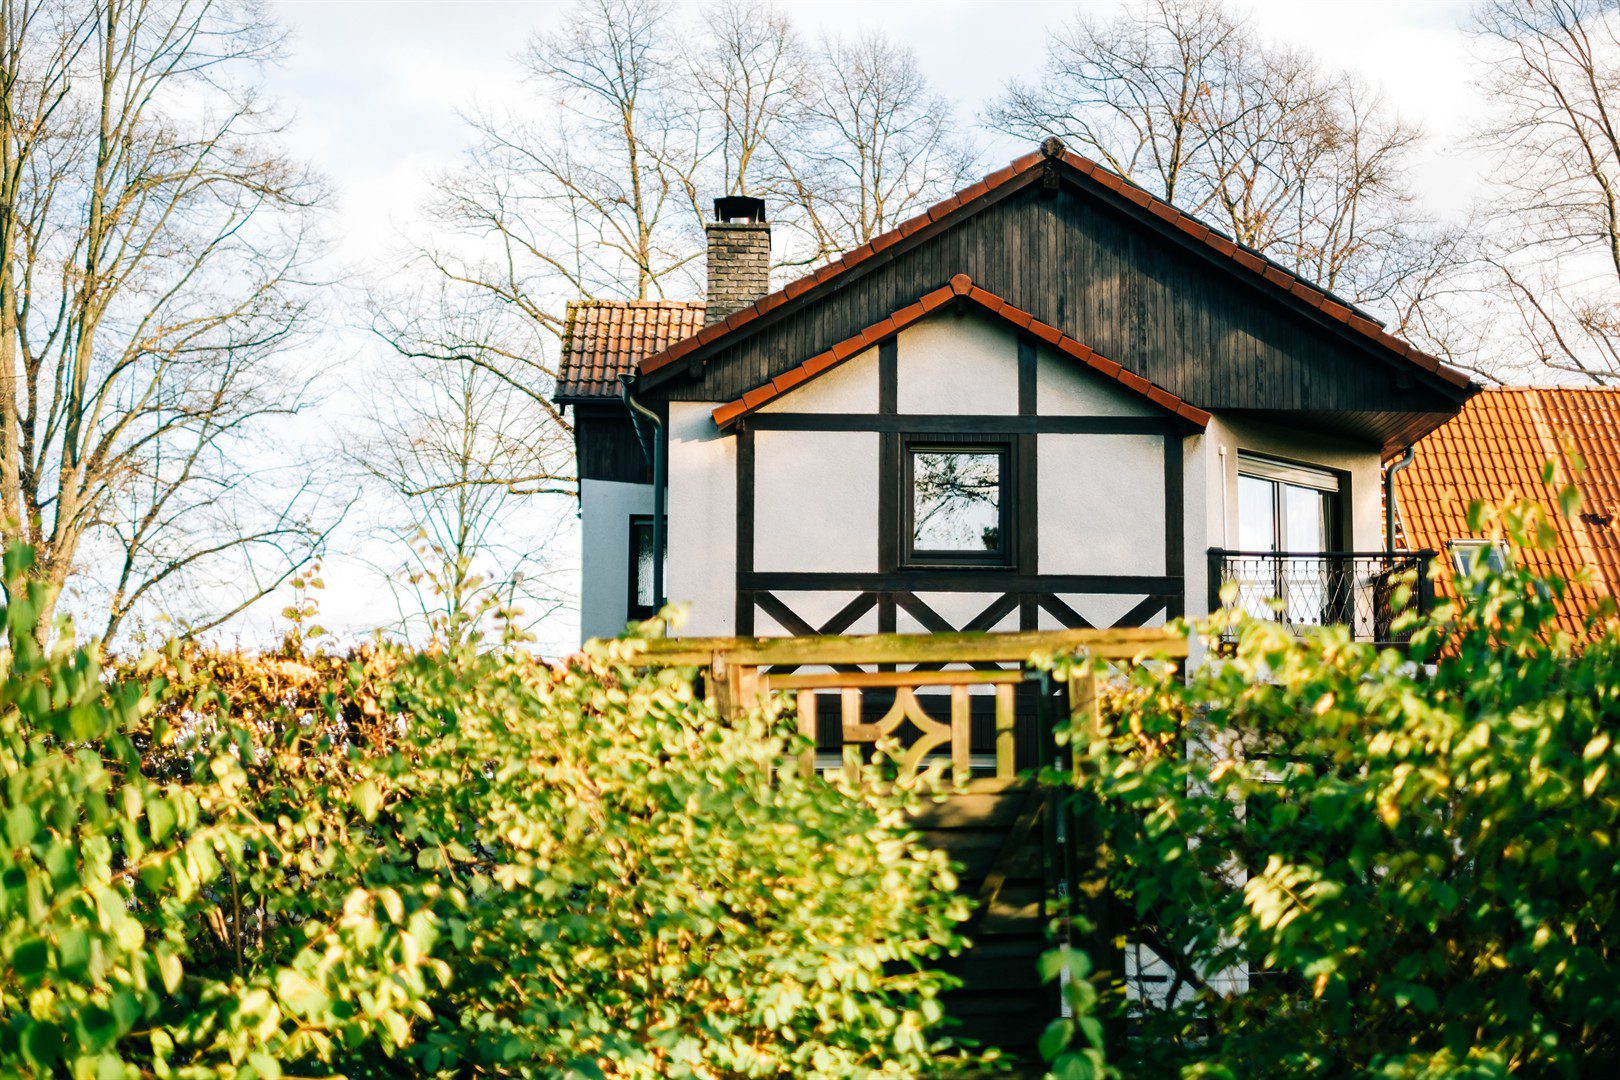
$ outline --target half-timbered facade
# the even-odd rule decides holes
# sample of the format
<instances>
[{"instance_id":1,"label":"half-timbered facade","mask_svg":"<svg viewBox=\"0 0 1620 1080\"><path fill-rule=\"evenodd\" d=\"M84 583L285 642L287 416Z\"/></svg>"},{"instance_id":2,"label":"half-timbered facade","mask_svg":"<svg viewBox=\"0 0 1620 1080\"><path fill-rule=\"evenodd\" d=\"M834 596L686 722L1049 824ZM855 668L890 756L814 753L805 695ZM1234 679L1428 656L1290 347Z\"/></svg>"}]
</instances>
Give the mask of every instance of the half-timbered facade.
<instances>
[{"instance_id":1,"label":"half-timbered facade","mask_svg":"<svg viewBox=\"0 0 1620 1080\"><path fill-rule=\"evenodd\" d=\"M1394 563L1380 499L1386 464L1458 411L1475 387L1352 307L1053 142L811 275L768 294L759 252L769 233L758 204L724 199L710 237L710 290L722 306L595 303L572 308L558 399L575 409L584 539L583 634L613 634L666 599L689 607L684 634L743 635L1145 626L1207 611L1221 581L1236 580L1244 596L1297 595L1300 622L1346 620L1378 633L1378 583Z\"/></svg>"}]
</instances>

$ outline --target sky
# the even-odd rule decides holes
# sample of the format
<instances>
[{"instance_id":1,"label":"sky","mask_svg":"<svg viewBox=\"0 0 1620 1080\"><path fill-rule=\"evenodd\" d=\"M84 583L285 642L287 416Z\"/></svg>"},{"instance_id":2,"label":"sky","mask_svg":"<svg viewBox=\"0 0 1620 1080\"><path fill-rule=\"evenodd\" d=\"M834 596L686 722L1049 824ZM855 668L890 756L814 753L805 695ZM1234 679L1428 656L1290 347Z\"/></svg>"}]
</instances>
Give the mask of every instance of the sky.
<instances>
[{"instance_id":1,"label":"sky","mask_svg":"<svg viewBox=\"0 0 1620 1080\"><path fill-rule=\"evenodd\" d=\"M290 112L289 148L327 178L335 198L330 224L335 274L385 284L437 171L454 166L471 141L460 115L480 104L498 104L525 94L515 56L532 34L556 27L569 11L568 3L413 0L282 0L271 8L290 33L285 62L267 75L267 94ZM1385 93L1403 117L1422 126L1428 136L1411 181L1419 199L1437 216L1459 215L1480 192L1479 162L1465 147L1479 99L1470 82L1477 70L1464 28L1468 3L1328 0L1232 4L1249 15L1263 38L1312 52L1327 65L1352 71ZM1022 0L804 0L782 6L809 37L878 28L914 47L924 73L969 119L1012 78L1033 76L1042 61L1047 30L1070 17L1080 4ZM380 592L363 535L337 536L321 599L323 624L345 635L387 621L393 609ZM373 386L387 382L383 357L337 313L337 324L310 360ZM554 655L578 642L572 612L549 619L537 633L539 648ZM345 430L353 416L307 417L311 436ZM1027 149L989 138L991 168ZM276 601L243 627L244 638L263 635ZM577 567L577 529L567 529L563 562ZM1120 6L1110 2L1085 5L1102 13Z\"/></svg>"}]
</instances>

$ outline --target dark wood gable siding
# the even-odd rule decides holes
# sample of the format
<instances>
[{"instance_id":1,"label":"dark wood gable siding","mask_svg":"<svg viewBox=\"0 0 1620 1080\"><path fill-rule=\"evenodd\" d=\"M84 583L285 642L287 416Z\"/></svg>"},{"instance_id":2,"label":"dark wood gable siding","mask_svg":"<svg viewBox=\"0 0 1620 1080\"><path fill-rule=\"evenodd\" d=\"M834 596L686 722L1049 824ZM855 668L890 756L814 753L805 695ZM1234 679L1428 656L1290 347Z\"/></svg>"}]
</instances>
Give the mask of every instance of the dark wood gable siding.
<instances>
[{"instance_id":1,"label":"dark wood gable siding","mask_svg":"<svg viewBox=\"0 0 1620 1080\"><path fill-rule=\"evenodd\" d=\"M1363 414L1353 425L1360 434L1384 438L1366 425L1366 414L1377 414L1374 428L1394 428L1399 414L1454 413L1456 405L1448 396L1312 320L1260 286L1222 270L1195 251L1068 182L1051 191L1035 183L863 274L859 274L722 349L704 364L701 378L678 376L661 389L675 399L728 401L905 306L958 272L1202 408L1307 411L1330 417Z\"/></svg>"},{"instance_id":2,"label":"dark wood gable siding","mask_svg":"<svg viewBox=\"0 0 1620 1080\"><path fill-rule=\"evenodd\" d=\"M582 403L576 406L574 419L577 471L580 479L607 480L630 483L651 483L651 468L638 441L625 406L615 399L599 403Z\"/></svg>"}]
</instances>

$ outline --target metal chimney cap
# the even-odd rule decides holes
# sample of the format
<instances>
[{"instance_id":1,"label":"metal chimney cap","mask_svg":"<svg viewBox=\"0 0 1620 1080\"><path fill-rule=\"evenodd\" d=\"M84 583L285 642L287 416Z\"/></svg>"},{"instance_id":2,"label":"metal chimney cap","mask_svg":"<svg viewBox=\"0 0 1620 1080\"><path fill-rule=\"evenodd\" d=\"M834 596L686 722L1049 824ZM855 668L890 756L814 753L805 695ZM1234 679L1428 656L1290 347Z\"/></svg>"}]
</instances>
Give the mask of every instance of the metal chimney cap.
<instances>
[{"instance_id":1,"label":"metal chimney cap","mask_svg":"<svg viewBox=\"0 0 1620 1080\"><path fill-rule=\"evenodd\" d=\"M730 195L714 198L714 213L716 221L725 223L738 222L756 224L762 224L766 222L764 199L758 197L745 195Z\"/></svg>"}]
</instances>

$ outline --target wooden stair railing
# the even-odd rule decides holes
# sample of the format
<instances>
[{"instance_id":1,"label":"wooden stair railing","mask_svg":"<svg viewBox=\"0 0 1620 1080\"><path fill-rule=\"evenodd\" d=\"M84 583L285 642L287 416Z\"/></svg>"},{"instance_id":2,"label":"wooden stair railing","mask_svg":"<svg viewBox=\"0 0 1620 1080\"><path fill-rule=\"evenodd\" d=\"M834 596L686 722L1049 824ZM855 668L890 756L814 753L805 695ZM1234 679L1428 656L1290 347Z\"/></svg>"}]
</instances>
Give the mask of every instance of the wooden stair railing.
<instances>
[{"instance_id":1,"label":"wooden stair railing","mask_svg":"<svg viewBox=\"0 0 1620 1080\"><path fill-rule=\"evenodd\" d=\"M1033 763L1043 755L1018 751L1015 718L1016 687L1035 677L1027 663L1034 655L1083 654L1099 660L1130 663L1148 657L1185 658L1187 641L1160 628L1010 632L726 638L720 637L654 639L647 642L646 657L652 665L701 667L710 692L723 714L755 706L775 692L793 692L801 731L815 743L818 707L824 697L838 696L843 767L859 771L859 746L900 734L908 720L915 732L900 757L900 780L913 780L937 757L948 759L952 779L988 790L1018 782L1018 760ZM971 719L976 687L994 692L994 760L992 776L973 778ZM1069 686L1071 713L1088 713L1096 699L1094 674L1088 684ZM949 715L936 718L919 703L918 690L937 689L949 694ZM893 690L893 705L874 719L863 713L870 690ZM806 750L799 763L806 775L817 770L815 750ZM976 665L974 669L940 668L944 665ZM803 673L805 667L836 669Z\"/></svg>"}]
</instances>

